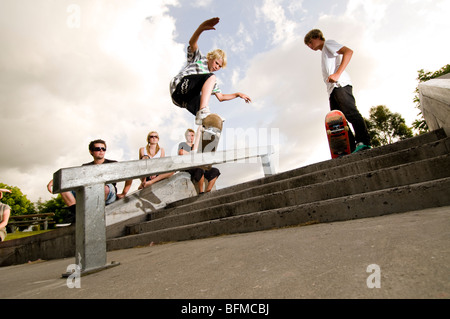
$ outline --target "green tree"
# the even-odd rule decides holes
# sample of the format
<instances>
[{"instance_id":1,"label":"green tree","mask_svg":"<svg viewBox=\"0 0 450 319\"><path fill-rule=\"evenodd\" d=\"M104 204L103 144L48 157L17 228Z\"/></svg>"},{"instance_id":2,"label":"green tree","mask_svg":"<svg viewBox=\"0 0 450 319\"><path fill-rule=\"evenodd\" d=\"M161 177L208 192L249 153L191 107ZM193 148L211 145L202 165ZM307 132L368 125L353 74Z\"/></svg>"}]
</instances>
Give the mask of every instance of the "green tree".
<instances>
[{"instance_id":1,"label":"green tree","mask_svg":"<svg viewBox=\"0 0 450 319\"><path fill-rule=\"evenodd\" d=\"M371 137L372 146L378 146L387 145L413 136L412 130L405 123L405 121L399 113L392 113L385 105L378 105L370 109L370 120L365 119L369 134Z\"/></svg>"},{"instance_id":2,"label":"green tree","mask_svg":"<svg viewBox=\"0 0 450 319\"><path fill-rule=\"evenodd\" d=\"M413 100L416 105L416 108L419 109L419 114L418 112L419 119L417 119L412 123L412 127L417 130L419 134L425 133L429 131L429 129L425 121L420 107L419 86L417 86L415 90L415 95ZM439 70L435 71L436 72L425 71L422 69L418 71L418 75L417 80L421 83L448 73L450 73L450 64L447 64Z\"/></svg>"},{"instance_id":3,"label":"green tree","mask_svg":"<svg viewBox=\"0 0 450 319\"><path fill-rule=\"evenodd\" d=\"M0 183L0 188L5 188L11 190L11 193L5 193L1 201L5 204L9 205L11 208L11 215L17 215L32 214L36 213L36 209L31 201L27 199L26 195L24 195L18 187L13 187L3 183Z\"/></svg>"},{"instance_id":4,"label":"green tree","mask_svg":"<svg viewBox=\"0 0 450 319\"><path fill-rule=\"evenodd\" d=\"M51 199L44 202L41 201L41 199L36 203L37 209L40 213L54 213L53 219L57 222L61 222L63 218L67 215L68 212L66 208L66 205L63 200L60 193L59 195L58 193L57 197Z\"/></svg>"}]
</instances>

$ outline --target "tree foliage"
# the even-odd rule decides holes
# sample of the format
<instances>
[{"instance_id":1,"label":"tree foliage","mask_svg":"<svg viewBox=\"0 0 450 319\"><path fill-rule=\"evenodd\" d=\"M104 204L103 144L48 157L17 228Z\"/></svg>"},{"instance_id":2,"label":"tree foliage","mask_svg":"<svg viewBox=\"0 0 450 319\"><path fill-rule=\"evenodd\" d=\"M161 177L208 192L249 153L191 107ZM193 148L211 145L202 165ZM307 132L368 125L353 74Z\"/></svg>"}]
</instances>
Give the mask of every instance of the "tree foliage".
<instances>
[{"instance_id":1,"label":"tree foliage","mask_svg":"<svg viewBox=\"0 0 450 319\"><path fill-rule=\"evenodd\" d=\"M419 110L418 117L419 115L419 119L417 119L412 123L412 127L416 130L421 134L430 131L425 121L421 110L420 103L419 86L417 86L415 91L415 95L413 100ZM418 71L418 75L417 79L419 82L419 84L443 75L449 73L450 73L450 64L448 64L443 67L435 72L425 71L422 69Z\"/></svg>"},{"instance_id":2,"label":"tree foliage","mask_svg":"<svg viewBox=\"0 0 450 319\"><path fill-rule=\"evenodd\" d=\"M63 218L63 217L67 215L67 210L65 209L66 205L63 200L61 194L58 194L56 198L51 198L51 199L44 202L40 200L36 203L37 209L40 213L53 213L56 215L52 218L57 222L61 222Z\"/></svg>"},{"instance_id":3,"label":"tree foliage","mask_svg":"<svg viewBox=\"0 0 450 319\"><path fill-rule=\"evenodd\" d=\"M406 125L403 117L398 113L392 113L385 105L378 105L370 109L370 119L365 119L369 134L371 138L371 142L373 147L387 145L413 136L412 130Z\"/></svg>"},{"instance_id":4,"label":"tree foliage","mask_svg":"<svg viewBox=\"0 0 450 319\"><path fill-rule=\"evenodd\" d=\"M0 188L10 189L11 193L4 193L1 202L10 206L11 210L11 215L17 215L32 214L37 213L33 204L21 191L18 187L12 186L2 183L0 183Z\"/></svg>"}]
</instances>

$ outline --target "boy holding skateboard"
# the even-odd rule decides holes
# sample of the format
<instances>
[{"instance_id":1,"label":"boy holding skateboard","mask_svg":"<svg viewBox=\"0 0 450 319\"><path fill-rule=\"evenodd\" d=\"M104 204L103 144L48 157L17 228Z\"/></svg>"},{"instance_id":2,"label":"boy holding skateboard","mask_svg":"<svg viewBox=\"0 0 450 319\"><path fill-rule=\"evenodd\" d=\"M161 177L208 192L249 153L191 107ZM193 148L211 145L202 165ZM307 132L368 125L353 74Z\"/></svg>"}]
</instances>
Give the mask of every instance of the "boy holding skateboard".
<instances>
[{"instance_id":1,"label":"boy holding skateboard","mask_svg":"<svg viewBox=\"0 0 450 319\"><path fill-rule=\"evenodd\" d=\"M190 39L187 51L187 63L180 73L173 78L170 84L170 91L173 103L178 106L186 109L191 113L196 116L195 121L196 125L201 125L203 120L210 112L208 104L211 95L214 94L220 102L234 99L238 97L244 99L248 104L252 100L246 95L239 92L231 94L223 94L217 84L214 72L226 67L227 62L225 52L219 49L214 50L210 52L205 56L201 54L197 43L200 36L204 31L211 30L215 30L215 25L219 23L220 19L216 17L205 21L199 26Z\"/></svg>"},{"instance_id":2,"label":"boy holding skateboard","mask_svg":"<svg viewBox=\"0 0 450 319\"><path fill-rule=\"evenodd\" d=\"M355 132L355 136L349 131L351 147L351 151L355 152L370 148L370 138L363 118L356 107L355 99L352 92L352 83L349 75L345 70L351 59L353 51L347 47L340 44L333 40L325 40L322 32L316 28L307 33L304 39L305 44L311 49L315 51L319 50L322 51L322 75L328 91L331 110L338 110L343 112L346 118L352 125Z\"/></svg>"}]
</instances>

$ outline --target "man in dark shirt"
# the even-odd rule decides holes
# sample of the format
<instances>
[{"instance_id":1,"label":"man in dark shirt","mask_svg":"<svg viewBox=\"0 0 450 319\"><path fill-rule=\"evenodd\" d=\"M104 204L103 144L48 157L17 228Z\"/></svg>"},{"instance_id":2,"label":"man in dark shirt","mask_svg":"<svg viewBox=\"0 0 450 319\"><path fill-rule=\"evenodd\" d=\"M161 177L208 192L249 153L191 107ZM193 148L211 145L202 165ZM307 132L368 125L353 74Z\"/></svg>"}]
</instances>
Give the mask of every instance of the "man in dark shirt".
<instances>
[{"instance_id":1,"label":"man in dark shirt","mask_svg":"<svg viewBox=\"0 0 450 319\"><path fill-rule=\"evenodd\" d=\"M118 162L114 160L110 160L105 158L106 146L106 142L100 139L96 139L98 140L91 141L89 145L89 151L92 157L93 157L93 161L88 163L82 164L82 166L104 164ZM105 205L108 205L112 203L117 199L124 198L131 187L132 179L125 182L124 188L121 194L118 194L117 191L116 183L105 184ZM77 194L73 191L60 193L63 199L67 206L68 212L68 216L64 220L64 224L75 222L76 202L75 195ZM50 193L52 193L53 180L51 180L47 186Z\"/></svg>"}]
</instances>

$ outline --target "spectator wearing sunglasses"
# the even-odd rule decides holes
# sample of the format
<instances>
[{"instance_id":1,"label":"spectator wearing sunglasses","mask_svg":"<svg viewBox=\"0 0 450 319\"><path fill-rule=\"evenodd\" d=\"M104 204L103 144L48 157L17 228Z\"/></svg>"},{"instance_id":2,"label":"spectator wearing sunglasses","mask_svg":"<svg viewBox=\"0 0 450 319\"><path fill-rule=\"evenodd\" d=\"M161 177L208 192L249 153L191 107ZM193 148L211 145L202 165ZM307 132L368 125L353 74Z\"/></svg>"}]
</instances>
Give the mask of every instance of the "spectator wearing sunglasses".
<instances>
[{"instance_id":1,"label":"spectator wearing sunglasses","mask_svg":"<svg viewBox=\"0 0 450 319\"><path fill-rule=\"evenodd\" d=\"M93 161L88 163L82 164L82 166L104 164L118 162L115 160L110 160L105 158L105 154L107 149L106 142L100 139L96 139L98 140L91 141L88 148L90 153L93 158ZM108 205L112 203L117 199L125 197L127 193L131 188L132 180L125 181L125 184L122 193L118 195L116 183L110 183L105 185L105 205ZM76 193L72 191L60 193L63 199L67 206L68 212L67 216L62 223L65 225L69 225L75 222L76 210L76 199L75 197ZM53 180L51 180L47 186L48 191L52 194Z\"/></svg>"},{"instance_id":2,"label":"spectator wearing sunglasses","mask_svg":"<svg viewBox=\"0 0 450 319\"><path fill-rule=\"evenodd\" d=\"M145 160L157 158L165 157L165 150L159 146L159 134L155 131L151 131L147 136L147 145L139 149L139 160ZM162 174L150 176L141 179L141 183L138 189L142 189L148 187L156 182L160 181L169 177L173 175L175 172L171 172Z\"/></svg>"}]
</instances>

